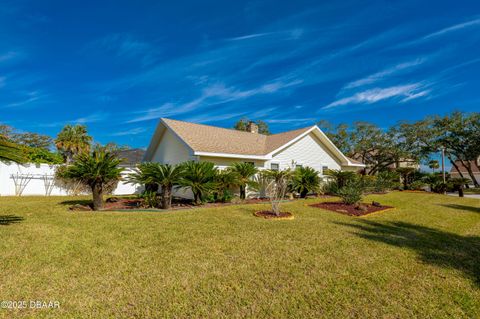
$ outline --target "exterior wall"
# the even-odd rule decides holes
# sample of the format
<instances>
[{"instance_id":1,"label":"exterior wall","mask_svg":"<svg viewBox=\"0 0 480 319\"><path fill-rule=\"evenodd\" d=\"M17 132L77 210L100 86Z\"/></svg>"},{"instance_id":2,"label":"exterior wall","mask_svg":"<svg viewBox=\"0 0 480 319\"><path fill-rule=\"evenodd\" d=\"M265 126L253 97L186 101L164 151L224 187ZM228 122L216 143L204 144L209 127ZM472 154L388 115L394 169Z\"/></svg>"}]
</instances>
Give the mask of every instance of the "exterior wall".
<instances>
[{"instance_id":1,"label":"exterior wall","mask_svg":"<svg viewBox=\"0 0 480 319\"><path fill-rule=\"evenodd\" d=\"M266 168L270 168L270 163L278 163L280 169L292 168L292 160L298 165L309 166L322 173L322 166L328 166L328 168L338 170L342 168L339 162L323 145L315 136L312 132L298 141L276 154L274 154L272 160L266 163Z\"/></svg>"},{"instance_id":2,"label":"exterior wall","mask_svg":"<svg viewBox=\"0 0 480 319\"><path fill-rule=\"evenodd\" d=\"M254 166L261 169L265 167L265 161L255 160L235 158L210 157L204 156L200 156L199 159L201 161L214 163L215 166L221 169L227 168L228 167L237 162L252 162L256 165Z\"/></svg>"},{"instance_id":3,"label":"exterior wall","mask_svg":"<svg viewBox=\"0 0 480 319\"><path fill-rule=\"evenodd\" d=\"M22 195L46 195L46 189L44 179L45 177L52 181L53 178L58 165L38 164L28 164L22 165L14 163L8 163L0 162L0 196L11 196L15 195L15 185L13 177L17 175L26 175L30 176ZM127 184L121 181L113 193L115 195L123 195L139 193L141 191L141 187L137 185ZM62 196L68 195L65 189L57 185L55 185L52 189L51 195ZM132 169L126 168L123 175L130 173Z\"/></svg>"},{"instance_id":4,"label":"exterior wall","mask_svg":"<svg viewBox=\"0 0 480 319\"><path fill-rule=\"evenodd\" d=\"M153 155L152 162L158 162L166 164L175 164L187 161L191 159L192 154L186 145L182 142L169 130L166 130L158 146Z\"/></svg>"}]
</instances>

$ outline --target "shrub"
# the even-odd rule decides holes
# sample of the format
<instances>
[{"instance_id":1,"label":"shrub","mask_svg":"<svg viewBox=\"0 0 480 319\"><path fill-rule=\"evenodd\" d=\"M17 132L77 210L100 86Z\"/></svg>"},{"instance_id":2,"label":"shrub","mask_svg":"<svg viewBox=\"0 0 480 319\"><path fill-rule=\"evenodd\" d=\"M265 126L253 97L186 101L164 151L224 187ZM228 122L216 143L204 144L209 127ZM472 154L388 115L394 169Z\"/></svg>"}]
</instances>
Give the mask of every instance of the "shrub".
<instances>
[{"instance_id":1,"label":"shrub","mask_svg":"<svg viewBox=\"0 0 480 319\"><path fill-rule=\"evenodd\" d=\"M361 183L360 183L351 182L346 185L338 190L337 195L342 198L343 203L350 205L353 205L358 203L362 200L363 190Z\"/></svg>"},{"instance_id":2,"label":"shrub","mask_svg":"<svg viewBox=\"0 0 480 319\"><path fill-rule=\"evenodd\" d=\"M292 190L299 193L301 198L305 198L308 193L316 191L319 189L321 179L318 172L312 168L308 167L298 167L294 172L292 176L290 186Z\"/></svg>"},{"instance_id":3,"label":"shrub","mask_svg":"<svg viewBox=\"0 0 480 319\"><path fill-rule=\"evenodd\" d=\"M144 201L144 205L149 208L155 208L159 207L160 203L157 192L153 191L144 191L140 196Z\"/></svg>"},{"instance_id":4,"label":"shrub","mask_svg":"<svg viewBox=\"0 0 480 319\"><path fill-rule=\"evenodd\" d=\"M425 182L424 182L420 180L415 180L417 181L413 181L409 186L409 189L414 190L423 190L426 185Z\"/></svg>"},{"instance_id":5,"label":"shrub","mask_svg":"<svg viewBox=\"0 0 480 319\"><path fill-rule=\"evenodd\" d=\"M383 171L385 172L380 172L377 176L377 178L374 187L375 192L384 192L388 190L398 189L400 186L399 180L399 176L396 172L388 171Z\"/></svg>"},{"instance_id":6,"label":"shrub","mask_svg":"<svg viewBox=\"0 0 480 319\"><path fill-rule=\"evenodd\" d=\"M326 171L326 175L330 176L337 184L338 188L341 188L348 184L348 183L353 182L358 180L359 176L356 172L350 171L330 170Z\"/></svg>"}]
</instances>

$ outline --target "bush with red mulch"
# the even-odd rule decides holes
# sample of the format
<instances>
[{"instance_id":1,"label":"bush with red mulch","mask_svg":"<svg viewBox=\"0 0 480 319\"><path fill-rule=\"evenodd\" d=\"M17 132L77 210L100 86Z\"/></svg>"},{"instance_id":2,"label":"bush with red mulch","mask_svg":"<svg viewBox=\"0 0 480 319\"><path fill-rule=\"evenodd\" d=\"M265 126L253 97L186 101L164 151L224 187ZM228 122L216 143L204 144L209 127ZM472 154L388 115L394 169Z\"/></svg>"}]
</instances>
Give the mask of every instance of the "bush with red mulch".
<instances>
[{"instance_id":1,"label":"bush with red mulch","mask_svg":"<svg viewBox=\"0 0 480 319\"><path fill-rule=\"evenodd\" d=\"M310 205L311 207L315 207L324 209L351 216L361 216L366 215L371 213L388 209L394 207L381 205L379 206L375 206L371 204L367 204L349 205L342 202L324 202Z\"/></svg>"}]
</instances>

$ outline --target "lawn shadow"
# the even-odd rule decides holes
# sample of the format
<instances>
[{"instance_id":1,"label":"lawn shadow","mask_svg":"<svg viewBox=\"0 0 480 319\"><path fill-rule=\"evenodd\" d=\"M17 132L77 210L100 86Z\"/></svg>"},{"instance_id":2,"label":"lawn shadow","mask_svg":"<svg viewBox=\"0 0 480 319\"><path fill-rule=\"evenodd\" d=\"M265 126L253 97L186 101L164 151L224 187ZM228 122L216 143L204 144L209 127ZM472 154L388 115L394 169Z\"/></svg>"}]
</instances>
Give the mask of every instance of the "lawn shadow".
<instances>
[{"instance_id":1,"label":"lawn shadow","mask_svg":"<svg viewBox=\"0 0 480 319\"><path fill-rule=\"evenodd\" d=\"M0 226L5 226L23 221L24 219L23 217L12 215L0 215Z\"/></svg>"},{"instance_id":2,"label":"lawn shadow","mask_svg":"<svg viewBox=\"0 0 480 319\"><path fill-rule=\"evenodd\" d=\"M378 222L363 220L356 223L336 223L341 225L350 227L356 230L355 234L362 238L412 250L416 252L418 256L423 262L442 267L456 269L461 271L480 287L480 237L476 236L464 236L413 224L402 222Z\"/></svg>"},{"instance_id":3,"label":"lawn shadow","mask_svg":"<svg viewBox=\"0 0 480 319\"><path fill-rule=\"evenodd\" d=\"M60 202L60 204L69 206L78 205L83 205L87 206L91 204L92 202L92 200L82 200L78 199L80 200L69 200Z\"/></svg>"},{"instance_id":4,"label":"lawn shadow","mask_svg":"<svg viewBox=\"0 0 480 319\"><path fill-rule=\"evenodd\" d=\"M439 205L444 207L451 208L459 210L475 212L476 213L480 213L480 207L469 206L465 205L453 204L439 204Z\"/></svg>"}]
</instances>

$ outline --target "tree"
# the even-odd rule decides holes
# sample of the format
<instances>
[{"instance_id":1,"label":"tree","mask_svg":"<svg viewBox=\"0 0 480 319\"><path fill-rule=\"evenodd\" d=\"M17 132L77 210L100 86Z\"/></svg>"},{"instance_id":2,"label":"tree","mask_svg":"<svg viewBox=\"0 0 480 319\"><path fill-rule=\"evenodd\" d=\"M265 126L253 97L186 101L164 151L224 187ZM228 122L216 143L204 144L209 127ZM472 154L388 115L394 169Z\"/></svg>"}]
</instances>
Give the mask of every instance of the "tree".
<instances>
[{"instance_id":1,"label":"tree","mask_svg":"<svg viewBox=\"0 0 480 319\"><path fill-rule=\"evenodd\" d=\"M219 199L223 202L227 201L228 199L232 197L230 190L233 187L238 186L239 180L238 182L238 177L233 171L228 169L222 170L216 170L216 174L214 180L217 188L214 194L215 200Z\"/></svg>"},{"instance_id":2,"label":"tree","mask_svg":"<svg viewBox=\"0 0 480 319\"><path fill-rule=\"evenodd\" d=\"M254 182L252 178L258 171L254 164L247 162L239 162L232 164L231 170L237 175L238 183L240 190L240 199L246 199L246 187L253 184Z\"/></svg>"},{"instance_id":3,"label":"tree","mask_svg":"<svg viewBox=\"0 0 480 319\"><path fill-rule=\"evenodd\" d=\"M93 197L93 210L99 210L103 208L103 196L106 190L112 187L113 183L115 186L121 178L121 173L123 169L119 167L121 161L111 152L103 148L98 147L90 153L84 152L79 154L75 159L71 165L67 166L61 173L61 177L80 181L86 185L91 189Z\"/></svg>"},{"instance_id":4,"label":"tree","mask_svg":"<svg viewBox=\"0 0 480 319\"><path fill-rule=\"evenodd\" d=\"M270 200L273 213L277 216L279 216L281 212L281 204L282 200L284 200L287 189L290 182L291 177L292 173L290 169L278 171L274 170L266 171L270 179L270 182L267 186L266 190L267 196Z\"/></svg>"},{"instance_id":5,"label":"tree","mask_svg":"<svg viewBox=\"0 0 480 319\"><path fill-rule=\"evenodd\" d=\"M5 138L0 137L0 160L17 162L18 163L22 163L26 161L26 159L24 154L19 146L11 142L6 140Z\"/></svg>"},{"instance_id":6,"label":"tree","mask_svg":"<svg viewBox=\"0 0 480 319\"><path fill-rule=\"evenodd\" d=\"M429 168L433 170L434 173L436 171L434 170L439 168L439 164L438 160L430 160L428 164Z\"/></svg>"},{"instance_id":7,"label":"tree","mask_svg":"<svg viewBox=\"0 0 480 319\"><path fill-rule=\"evenodd\" d=\"M474 165L478 167L476 159L480 156L480 127L480 113L475 113L467 114L460 112L454 112L443 117L438 117L433 120L433 125L439 132L437 139L437 144L443 146L447 156L454 167L460 172L460 169L454 161L458 161L467 171L476 188L480 186L474 175L473 170Z\"/></svg>"},{"instance_id":8,"label":"tree","mask_svg":"<svg viewBox=\"0 0 480 319\"><path fill-rule=\"evenodd\" d=\"M215 177L216 171L213 163L209 162L203 162L189 161L181 164L184 171L183 175L179 182L180 186L187 188L190 188L194 196L194 203L198 205L202 202L206 194L212 191L216 188Z\"/></svg>"},{"instance_id":9,"label":"tree","mask_svg":"<svg viewBox=\"0 0 480 319\"><path fill-rule=\"evenodd\" d=\"M180 185L180 181L183 175L183 166L179 165L175 165L155 163L143 163L138 166L136 171L128 176L129 182L143 184L155 184L159 186L161 192L162 204L162 209L169 209L171 206L173 189Z\"/></svg>"},{"instance_id":10,"label":"tree","mask_svg":"<svg viewBox=\"0 0 480 319\"><path fill-rule=\"evenodd\" d=\"M235 123L234 128L235 130L246 131L247 131L248 125L251 122L255 123L258 127L258 133L267 135L271 134L269 128L268 124L262 120L252 121L245 117Z\"/></svg>"},{"instance_id":11,"label":"tree","mask_svg":"<svg viewBox=\"0 0 480 319\"><path fill-rule=\"evenodd\" d=\"M12 141L20 145L23 145L32 148L36 148L40 149L49 150L51 146L53 141L51 137L49 136L36 133L27 132L25 133L15 133L11 135Z\"/></svg>"},{"instance_id":12,"label":"tree","mask_svg":"<svg viewBox=\"0 0 480 319\"><path fill-rule=\"evenodd\" d=\"M405 190L409 189L409 185L410 185L412 181L411 178L413 174L415 171L415 169L410 167L401 167L396 169L396 171L400 174L403 185L403 189Z\"/></svg>"},{"instance_id":13,"label":"tree","mask_svg":"<svg viewBox=\"0 0 480 319\"><path fill-rule=\"evenodd\" d=\"M291 186L292 190L298 192L301 198L305 198L308 193L314 191L318 190L320 186L321 179L318 172L314 169L310 167L298 167L294 172L292 176Z\"/></svg>"},{"instance_id":14,"label":"tree","mask_svg":"<svg viewBox=\"0 0 480 319\"><path fill-rule=\"evenodd\" d=\"M55 143L56 147L61 153L64 157L66 163L71 163L75 156L83 152L88 153L91 147L92 137L88 135L86 126L82 125L66 125L60 132L57 136Z\"/></svg>"},{"instance_id":15,"label":"tree","mask_svg":"<svg viewBox=\"0 0 480 319\"><path fill-rule=\"evenodd\" d=\"M454 189L458 191L459 195L459 197L464 197L464 192L463 190L465 185L466 185L471 182L470 179L464 178L452 178L449 180L449 184L451 184Z\"/></svg>"},{"instance_id":16,"label":"tree","mask_svg":"<svg viewBox=\"0 0 480 319\"><path fill-rule=\"evenodd\" d=\"M367 165L364 171L367 174L373 175L385 170L391 166L398 166L399 162L407 159L411 159L416 162L416 158L405 148L405 144L401 143L399 134L393 129L385 131L371 123L363 122L355 122L351 128L345 124L340 124L334 130L332 125L327 122L323 121L318 123L324 128L327 135L338 148L346 155L362 162Z\"/></svg>"}]
</instances>

